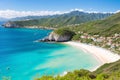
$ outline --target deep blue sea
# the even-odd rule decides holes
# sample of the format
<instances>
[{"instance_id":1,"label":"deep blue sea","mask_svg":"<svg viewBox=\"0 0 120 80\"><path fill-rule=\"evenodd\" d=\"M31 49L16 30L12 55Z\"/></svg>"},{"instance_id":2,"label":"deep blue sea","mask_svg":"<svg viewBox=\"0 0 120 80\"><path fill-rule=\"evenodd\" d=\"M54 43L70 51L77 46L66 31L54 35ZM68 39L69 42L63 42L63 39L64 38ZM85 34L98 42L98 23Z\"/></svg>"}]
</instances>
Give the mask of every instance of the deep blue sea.
<instances>
[{"instance_id":1,"label":"deep blue sea","mask_svg":"<svg viewBox=\"0 0 120 80\"><path fill-rule=\"evenodd\" d=\"M0 80L2 80L3 75L4 76L11 77L11 80L32 80L36 77L39 77L43 75L54 75L61 74L65 71L74 71L74 70L83 68L86 69L91 69L95 67L99 64L97 60L91 55L88 53L83 52L85 51L79 50L71 46L58 43L37 42L35 42L35 40L41 39L48 35L51 31L52 30L35 29L17 28L3 28L1 25L0 27ZM0 24L4 24L2 23L0 23Z\"/></svg>"}]
</instances>

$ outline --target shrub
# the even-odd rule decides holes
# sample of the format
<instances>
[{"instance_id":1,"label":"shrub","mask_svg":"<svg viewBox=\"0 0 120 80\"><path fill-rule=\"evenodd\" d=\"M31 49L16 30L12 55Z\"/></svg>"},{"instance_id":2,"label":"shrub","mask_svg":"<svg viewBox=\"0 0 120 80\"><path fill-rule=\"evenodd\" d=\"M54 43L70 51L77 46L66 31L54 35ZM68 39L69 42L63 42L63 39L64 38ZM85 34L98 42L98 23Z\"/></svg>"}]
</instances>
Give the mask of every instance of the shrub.
<instances>
[{"instance_id":1,"label":"shrub","mask_svg":"<svg viewBox=\"0 0 120 80\"><path fill-rule=\"evenodd\" d=\"M60 28L53 31L55 32L55 33L59 35L67 35L71 36L75 35L75 33L67 28Z\"/></svg>"}]
</instances>

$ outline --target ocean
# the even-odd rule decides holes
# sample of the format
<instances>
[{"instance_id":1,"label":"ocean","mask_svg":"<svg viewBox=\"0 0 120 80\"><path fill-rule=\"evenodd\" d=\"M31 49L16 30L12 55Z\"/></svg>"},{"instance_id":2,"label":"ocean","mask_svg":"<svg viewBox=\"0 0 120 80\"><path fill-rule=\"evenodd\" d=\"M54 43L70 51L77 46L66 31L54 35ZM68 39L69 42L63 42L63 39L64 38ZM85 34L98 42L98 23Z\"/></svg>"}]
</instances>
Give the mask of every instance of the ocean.
<instances>
[{"instance_id":1,"label":"ocean","mask_svg":"<svg viewBox=\"0 0 120 80\"><path fill-rule=\"evenodd\" d=\"M59 43L41 42L35 42L36 40L41 39L47 36L52 30L36 29L18 28L5 28L1 26L0 27L0 80L5 76L11 78L11 80L34 80L35 77L40 77L44 75L52 75L54 76L59 74L60 75L64 73L66 71L72 71L82 69L91 69L97 66L99 63L92 55L76 48L71 46ZM0 24L4 24L2 23L0 23Z\"/></svg>"}]
</instances>

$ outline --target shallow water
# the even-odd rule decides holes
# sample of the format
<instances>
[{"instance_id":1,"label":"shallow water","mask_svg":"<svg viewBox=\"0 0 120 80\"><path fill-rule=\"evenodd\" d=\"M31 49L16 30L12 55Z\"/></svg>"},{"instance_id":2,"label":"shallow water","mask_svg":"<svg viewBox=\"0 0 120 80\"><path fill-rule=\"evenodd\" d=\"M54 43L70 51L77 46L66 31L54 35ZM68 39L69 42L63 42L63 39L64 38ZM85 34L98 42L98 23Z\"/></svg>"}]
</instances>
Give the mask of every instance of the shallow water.
<instances>
[{"instance_id":1,"label":"shallow water","mask_svg":"<svg viewBox=\"0 0 120 80\"><path fill-rule=\"evenodd\" d=\"M40 39L41 39L46 36L51 32L51 30L35 29L31 29L19 28L21 29L15 28L4 28L0 27L0 35L1 33L0 40L0 79L4 76L11 76L12 80L33 80L35 76L50 75L54 75L61 74L65 71L72 71L76 69L80 69L82 68L87 69L91 69L98 65L98 61L91 55L81 50L74 48L74 47L58 43L50 43L38 42L34 42L35 40Z\"/></svg>"}]
</instances>

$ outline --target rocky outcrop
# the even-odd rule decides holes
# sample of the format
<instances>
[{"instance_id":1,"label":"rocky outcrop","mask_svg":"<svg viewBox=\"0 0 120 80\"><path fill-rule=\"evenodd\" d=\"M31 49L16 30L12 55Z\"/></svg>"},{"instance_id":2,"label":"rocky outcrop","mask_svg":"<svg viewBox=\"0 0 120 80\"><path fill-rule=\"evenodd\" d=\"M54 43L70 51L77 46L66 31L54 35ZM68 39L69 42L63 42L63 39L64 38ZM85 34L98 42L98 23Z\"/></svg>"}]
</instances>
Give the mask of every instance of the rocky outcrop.
<instances>
[{"instance_id":1,"label":"rocky outcrop","mask_svg":"<svg viewBox=\"0 0 120 80\"><path fill-rule=\"evenodd\" d=\"M57 34L54 32L52 32L48 37L49 40L52 41L60 42L69 41L70 40L72 36L68 35L61 35Z\"/></svg>"},{"instance_id":2,"label":"rocky outcrop","mask_svg":"<svg viewBox=\"0 0 120 80\"><path fill-rule=\"evenodd\" d=\"M49 36L44 38L45 39L43 39L39 41L45 42L52 41L59 42L63 42L71 40L71 39L73 35L69 34L65 34L61 35L56 33L54 32L55 31L51 32Z\"/></svg>"},{"instance_id":3,"label":"rocky outcrop","mask_svg":"<svg viewBox=\"0 0 120 80\"><path fill-rule=\"evenodd\" d=\"M10 22L5 22L7 23L3 24L4 27L9 28L16 28L21 27L17 25L13 22L9 21Z\"/></svg>"}]
</instances>

